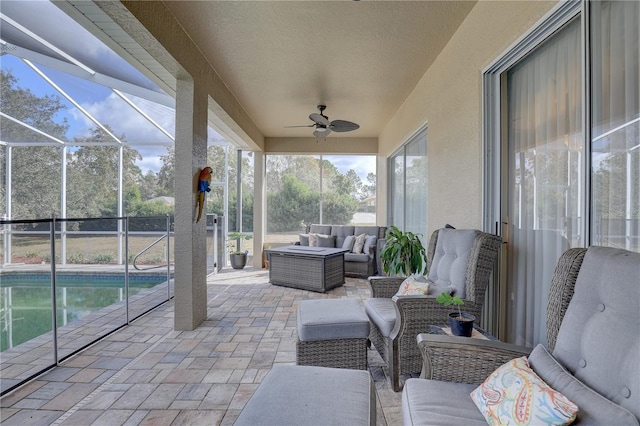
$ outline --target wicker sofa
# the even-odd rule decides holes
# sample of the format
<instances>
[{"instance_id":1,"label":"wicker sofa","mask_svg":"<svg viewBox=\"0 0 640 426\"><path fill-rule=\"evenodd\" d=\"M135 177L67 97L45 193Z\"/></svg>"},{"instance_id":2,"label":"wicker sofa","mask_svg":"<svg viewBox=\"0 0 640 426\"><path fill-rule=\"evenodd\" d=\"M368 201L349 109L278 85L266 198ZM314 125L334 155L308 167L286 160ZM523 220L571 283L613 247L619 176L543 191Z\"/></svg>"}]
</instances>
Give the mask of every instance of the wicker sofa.
<instances>
[{"instance_id":1,"label":"wicker sofa","mask_svg":"<svg viewBox=\"0 0 640 426\"><path fill-rule=\"evenodd\" d=\"M638 276L640 269L640 254L620 249L593 246L588 249L580 248L569 249L560 257L551 281L547 311L547 332L548 348L540 344L533 349L493 341L427 334L419 334L417 340L424 359L422 378L406 380L402 399L403 423L407 425L486 425L485 419L472 400L470 393L501 365L515 358L526 356L532 369L548 386L564 395L579 407L574 425L639 425L640 414L640 335L637 328L640 323L640 283ZM531 405L522 403L521 412L531 412ZM503 391L494 388L496 395Z\"/></svg>"},{"instance_id":2,"label":"wicker sofa","mask_svg":"<svg viewBox=\"0 0 640 426\"><path fill-rule=\"evenodd\" d=\"M365 252L361 253L345 253L344 257L345 261L345 275L350 277L365 278L378 274L378 260L377 247L383 244L387 228L383 226L363 226L341 225L325 225L313 224L307 226L304 234L300 235L299 245L309 245L309 234L316 234L322 236L318 241L318 245L328 247L342 248L348 236L357 236L363 234L371 237L368 240L369 244L365 244Z\"/></svg>"}]
</instances>

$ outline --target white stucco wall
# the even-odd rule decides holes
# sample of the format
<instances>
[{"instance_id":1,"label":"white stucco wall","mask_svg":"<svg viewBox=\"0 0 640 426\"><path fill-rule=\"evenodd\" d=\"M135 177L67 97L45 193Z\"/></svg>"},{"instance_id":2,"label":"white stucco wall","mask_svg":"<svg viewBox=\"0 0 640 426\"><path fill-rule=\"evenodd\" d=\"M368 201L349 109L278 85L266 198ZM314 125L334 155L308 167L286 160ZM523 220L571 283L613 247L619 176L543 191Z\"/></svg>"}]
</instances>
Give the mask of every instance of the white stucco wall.
<instances>
[{"instance_id":1,"label":"white stucco wall","mask_svg":"<svg viewBox=\"0 0 640 426\"><path fill-rule=\"evenodd\" d=\"M555 6L558 2L534 1L497 1L481 0L472 10L448 44L380 135L378 145L380 158L384 160L424 124L428 123L428 235L434 230L449 223L459 228L482 228L483 177L482 104L482 71ZM378 218L386 218L385 197L379 200ZM379 181L387 174L379 172Z\"/></svg>"}]
</instances>

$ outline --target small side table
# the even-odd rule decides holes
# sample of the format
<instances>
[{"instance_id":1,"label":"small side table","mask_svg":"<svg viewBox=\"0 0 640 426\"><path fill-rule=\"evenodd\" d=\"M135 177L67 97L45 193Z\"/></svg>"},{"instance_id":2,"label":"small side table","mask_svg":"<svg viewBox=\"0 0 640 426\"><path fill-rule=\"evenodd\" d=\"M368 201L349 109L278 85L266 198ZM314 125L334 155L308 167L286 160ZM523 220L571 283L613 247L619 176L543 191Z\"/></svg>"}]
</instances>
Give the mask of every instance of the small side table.
<instances>
[{"instance_id":1,"label":"small side table","mask_svg":"<svg viewBox=\"0 0 640 426\"><path fill-rule=\"evenodd\" d=\"M474 327L471 338L490 340L496 341L499 340L478 326L474 322ZM453 335L449 326L444 324L442 325L430 325L430 333L432 334L449 335Z\"/></svg>"}]
</instances>

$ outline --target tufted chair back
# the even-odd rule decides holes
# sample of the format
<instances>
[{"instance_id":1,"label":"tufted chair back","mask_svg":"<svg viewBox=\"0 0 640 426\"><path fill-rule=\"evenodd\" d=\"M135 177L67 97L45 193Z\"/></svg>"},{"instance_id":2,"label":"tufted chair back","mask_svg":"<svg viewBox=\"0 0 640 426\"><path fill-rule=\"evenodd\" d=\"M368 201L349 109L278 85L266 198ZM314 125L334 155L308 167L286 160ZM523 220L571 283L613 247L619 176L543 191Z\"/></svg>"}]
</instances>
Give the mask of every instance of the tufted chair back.
<instances>
[{"instance_id":1,"label":"tufted chair back","mask_svg":"<svg viewBox=\"0 0 640 426\"><path fill-rule=\"evenodd\" d=\"M640 364L638 360L640 352L640 253L606 247L593 246L588 249L572 249L564 254L554 275L576 276L566 272L571 269L578 270L574 289L571 280L553 280L550 294L547 323L550 348L554 357L578 379L602 395L632 412L636 417L640 418ZM558 324L552 317L560 315L566 309L555 339L554 330Z\"/></svg>"},{"instance_id":2,"label":"tufted chair back","mask_svg":"<svg viewBox=\"0 0 640 426\"><path fill-rule=\"evenodd\" d=\"M463 299L470 300L482 305L486 288L501 241L499 237L473 229L461 229L443 228L438 230L432 235L428 249L428 279L431 283L432 289L429 294L438 294L443 291L457 295Z\"/></svg>"}]
</instances>

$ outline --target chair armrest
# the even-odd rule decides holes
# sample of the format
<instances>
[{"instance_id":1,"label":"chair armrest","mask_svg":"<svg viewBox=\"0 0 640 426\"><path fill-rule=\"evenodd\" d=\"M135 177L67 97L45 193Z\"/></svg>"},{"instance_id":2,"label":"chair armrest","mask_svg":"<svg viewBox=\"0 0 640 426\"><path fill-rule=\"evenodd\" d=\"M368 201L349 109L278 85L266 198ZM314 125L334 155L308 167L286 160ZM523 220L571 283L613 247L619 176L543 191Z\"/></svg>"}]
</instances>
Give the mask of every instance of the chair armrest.
<instances>
[{"instance_id":1,"label":"chair armrest","mask_svg":"<svg viewBox=\"0 0 640 426\"><path fill-rule=\"evenodd\" d=\"M372 293L372 298L390 298L394 296L397 292L400 286L405 278L403 277L372 276L368 278L369 283L371 287Z\"/></svg>"},{"instance_id":2,"label":"chair armrest","mask_svg":"<svg viewBox=\"0 0 640 426\"><path fill-rule=\"evenodd\" d=\"M423 358L423 366L421 378L462 383L480 384L494 371L500 366L512 359L529 355L532 349L502 342L463 337L438 335L421 333L417 337L418 346Z\"/></svg>"}]
</instances>

